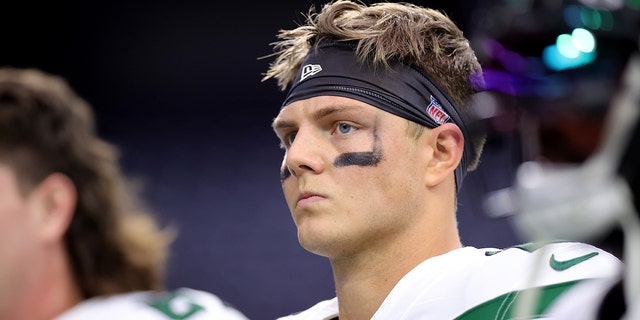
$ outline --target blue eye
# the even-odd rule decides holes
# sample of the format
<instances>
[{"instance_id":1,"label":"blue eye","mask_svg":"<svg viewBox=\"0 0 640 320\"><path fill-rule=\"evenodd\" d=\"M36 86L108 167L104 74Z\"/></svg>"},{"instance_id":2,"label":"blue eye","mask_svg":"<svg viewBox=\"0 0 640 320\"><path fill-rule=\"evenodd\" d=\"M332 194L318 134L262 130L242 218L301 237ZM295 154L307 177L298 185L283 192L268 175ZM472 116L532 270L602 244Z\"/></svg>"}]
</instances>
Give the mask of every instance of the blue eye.
<instances>
[{"instance_id":1,"label":"blue eye","mask_svg":"<svg viewBox=\"0 0 640 320\"><path fill-rule=\"evenodd\" d=\"M290 145L292 144L295 139L296 135L296 133L293 133L289 135L286 138L286 142Z\"/></svg>"},{"instance_id":2,"label":"blue eye","mask_svg":"<svg viewBox=\"0 0 640 320\"><path fill-rule=\"evenodd\" d=\"M347 123L339 123L337 127L337 130L342 134L346 134L356 129L351 125Z\"/></svg>"}]
</instances>

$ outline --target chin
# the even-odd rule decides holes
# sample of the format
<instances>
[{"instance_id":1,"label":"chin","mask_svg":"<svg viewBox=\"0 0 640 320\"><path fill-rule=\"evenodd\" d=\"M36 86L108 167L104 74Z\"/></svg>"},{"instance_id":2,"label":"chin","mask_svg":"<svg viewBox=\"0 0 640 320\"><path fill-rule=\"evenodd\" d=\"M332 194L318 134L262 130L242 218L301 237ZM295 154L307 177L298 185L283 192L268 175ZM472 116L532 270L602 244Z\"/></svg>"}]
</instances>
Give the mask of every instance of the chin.
<instances>
[{"instance_id":1,"label":"chin","mask_svg":"<svg viewBox=\"0 0 640 320\"><path fill-rule=\"evenodd\" d=\"M307 251L310 253L320 256L328 258L332 257L331 256L330 251L329 249L323 246L313 246L305 245L301 243L302 247Z\"/></svg>"},{"instance_id":2,"label":"chin","mask_svg":"<svg viewBox=\"0 0 640 320\"><path fill-rule=\"evenodd\" d=\"M330 251L331 245L334 241L330 239L330 235L319 232L312 232L309 230L301 230L299 227L298 232L298 240L300 244L306 251L322 256L328 256Z\"/></svg>"}]
</instances>

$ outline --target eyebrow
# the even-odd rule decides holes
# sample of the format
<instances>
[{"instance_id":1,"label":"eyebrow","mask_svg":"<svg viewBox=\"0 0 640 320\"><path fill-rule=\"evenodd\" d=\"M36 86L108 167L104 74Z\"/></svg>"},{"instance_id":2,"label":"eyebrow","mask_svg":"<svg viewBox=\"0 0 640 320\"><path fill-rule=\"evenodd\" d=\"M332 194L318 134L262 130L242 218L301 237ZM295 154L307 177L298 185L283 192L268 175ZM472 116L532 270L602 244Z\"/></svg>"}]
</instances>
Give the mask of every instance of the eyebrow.
<instances>
[{"instance_id":1,"label":"eyebrow","mask_svg":"<svg viewBox=\"0 0 640 320\"><path fill-rule=\"evenodd\" d=\"M329 105L319 108L318 110L314 111L311 117L316 121L321 119L334 113L342 111L349 107L342 105ZM276 130L280 129L293 128L298 127L294 121L283 120L279 120L276 118L272 124L273 129Z\"/></svg>"},{"instance_id":2,"label":"eyebrow","mask_svg":"<svg viewBox=\"0 0 640 320\"><path fill-rule=\"evenodd\" d=\"M312 118L317 121L318 120L322 119L322 118L337 112L345 110L346 108L345 106L341 106L331 105L319 109L315 111L312 115Z\"/></svg>"}]
</instances>

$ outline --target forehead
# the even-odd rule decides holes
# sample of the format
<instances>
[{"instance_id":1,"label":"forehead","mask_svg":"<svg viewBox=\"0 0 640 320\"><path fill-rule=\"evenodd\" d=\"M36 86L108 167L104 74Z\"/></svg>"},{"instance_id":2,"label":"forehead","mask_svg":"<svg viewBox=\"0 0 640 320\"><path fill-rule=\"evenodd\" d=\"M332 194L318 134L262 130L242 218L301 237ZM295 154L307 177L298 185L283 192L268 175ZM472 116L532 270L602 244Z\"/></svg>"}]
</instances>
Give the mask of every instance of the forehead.
<instances>
[{"instance_id":1,"label":"forehead","mask_svg":"<svg viewBox=\"0 0 640 320\"><path fill-rule=\"evenodd\" d=\"M376 116L381 113L387 113L379 109L366 103L353 99L336 96L319 96L296 101L282 108L273 122L275 128L282 122L294 121L300 119L308 117L314 119L318 119L335 113L340 114L349 114L355 116Z\"/></svg>"}]
</instances>

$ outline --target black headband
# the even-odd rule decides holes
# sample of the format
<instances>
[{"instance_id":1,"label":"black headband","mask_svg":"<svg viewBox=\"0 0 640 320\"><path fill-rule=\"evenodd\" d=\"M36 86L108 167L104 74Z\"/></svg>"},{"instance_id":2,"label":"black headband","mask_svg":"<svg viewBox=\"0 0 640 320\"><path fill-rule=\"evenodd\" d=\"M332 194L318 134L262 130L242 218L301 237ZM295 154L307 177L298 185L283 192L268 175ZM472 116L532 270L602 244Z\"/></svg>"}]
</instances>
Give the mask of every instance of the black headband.
<instances>
[{"instance_id":1,"label":"black headband","mask_svg":"<svg viewBox=\"0 0 640 320\"><path fill-rule=\"evenodd\" d=\"M400 63L393 63L390 69L383 67L376 68L359 65L355 60L354 49L352 44L327 41L318 45L317 50L312 48L303 62L300 72L293 83L282 106L287 106L292 102L317 96L340 96L361 101L398 116L433 129L446 122L453 122L461 129L465 142L462 159L455 171L456 185L459 190L466 174L472 148L471 141L466 125L449 97L426 75L413 67Z\"/></svg>"}]
</instances>

